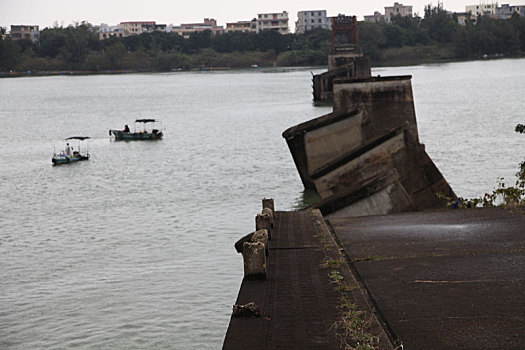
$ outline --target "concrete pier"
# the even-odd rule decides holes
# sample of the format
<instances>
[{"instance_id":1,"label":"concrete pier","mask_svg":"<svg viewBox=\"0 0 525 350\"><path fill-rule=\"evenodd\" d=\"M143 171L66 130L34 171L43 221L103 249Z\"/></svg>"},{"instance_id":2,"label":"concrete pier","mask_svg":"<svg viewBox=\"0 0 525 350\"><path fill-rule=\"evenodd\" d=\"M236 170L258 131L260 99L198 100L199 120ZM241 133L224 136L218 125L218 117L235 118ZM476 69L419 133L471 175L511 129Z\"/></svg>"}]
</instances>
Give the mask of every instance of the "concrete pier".
<instances>
[{"instance_id":1,"label":"concrete pier","mask_svg":"<svg viewBox=\"0 0 525 350\"><path fill-rule=\"evenodd\" d=\"M394 336L408 349L525 349L525 214L497 208L450 210L355 218L335 218L328 221L351 261L358 278L363 281L382 318L386 320Z\"/></svg>"},{"instance_id":2,"label":"concrete pier","mask_svg":"<svg viewBox=\"0 0 525 350\"><path fill-rule=\"evenodd\" d=\"M369 335L374 345L382 349L393 349L387 334L376 318L364 292L344 261L318 209L298 212L277 212L272 238L269 242L269 256L267 260L266 280L243 280L235 305L244 305L254 302L261 312L261 317L232 317L223 346L224 349L338 349L343 344L356 344L353 338L344 339L343 333L347 331L341 321L356 322L360 320L367 325L362 328L363 334ZM359 313L356 319L347 320L343 317L348 310L346 304L354 306L354 311Z\"/></svg>"},{"instance_id":3,"label":"concrete pier","mask_svg":"<svg viewBox=\"0 0 525 350\"><path fill-rule=\"evenodd\" d=\"M374 349L525 349L525 213L496 208L412 212L379 216L323 218L318 210L295 212L278 212L269 254L266 281L243 280L236 304L243 305L254 302L260 311L261 317L232 317L224 343L224 349L338 349L356 345L358 332L345 333L345 321L349 320L348 315L358 315L368 327L364 330ZM351 311L343 307L352 304Z\"/></svg>"}]
</instances>

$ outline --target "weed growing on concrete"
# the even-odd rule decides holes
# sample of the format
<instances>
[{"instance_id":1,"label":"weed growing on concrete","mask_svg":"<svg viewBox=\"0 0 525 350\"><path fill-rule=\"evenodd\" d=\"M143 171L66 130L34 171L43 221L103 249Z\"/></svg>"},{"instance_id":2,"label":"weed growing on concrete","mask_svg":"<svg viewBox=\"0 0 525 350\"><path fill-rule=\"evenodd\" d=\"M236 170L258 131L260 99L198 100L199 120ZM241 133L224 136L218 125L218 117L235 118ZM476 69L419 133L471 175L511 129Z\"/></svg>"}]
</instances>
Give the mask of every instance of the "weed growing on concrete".
<instances>
[{"instance_id":1,"label":"weed growing on concrete","mask_svg":"<svg viewBox=\"0 0 525 350\"><path fill-rule=\"evenodd\" d=\"M341 310L341 315L338 321L334 322L332 327L341 343L341 348L349 350L370 350L377 349L379 342L379 338L370 334L369 329L373 315L370 315L368 321L366 318L366 313L358 310L355 304L352 303L349 298L349 292L360 289L359 285L349 285L342 273L342 269L347 263L346 259L340 255L337 249L337 242L333 241L331 235L323 230L320 222L317 222L317 232L315 236L319 239L325 251L332 250L337 253L338 258L334 258L326 257L321 266L329 270L328 275L331 284L335 285L335 289L341 293L341 304L339 307Z\"/></svg>"},{"instance_id":2,"label":"weed growing on concrete","mask_svg":"<svg viewBox=\"0 0 525 350\"><path fill-rule=\"evenodd\" d=\"M340 272L336 270L332 270L329 276L332 281L332 283L339 284L344 280L344 278L340 273Z\"/></svg>"},{"instance_id":3,"label":"weed growing on concrete","mask_svg":"<svg viewBox=\"0 0 525 350\"><path fill-rule=\"evenodd\" d=\"M345 349L352 350L371 350L376 349L379 343L379 338L372 335L367 331L370 325L370 319L366 320L364 312L357 310L356 305L351 302L344 296L341 301L342 316L340 320L334 323L333 327L335 328Z\"/></svg>"},{"instance_id":4,"label":"weed growing on concrete","mask_svg":"<svg viewBox=\"0 0 525 350\"><path fill-rule=\"evenodd\" d=\"M333 249L333 245L329 243L324 243L323 246L323 250L325 250L326 251L331 249L332 247Z\"/></svg>"},{"instance_id":5,"label":"weed growing on concrete","mask_svg":"<svg viewBox=\"0 0 525 350\"><path fill-rule=\"evenodd\" d=\"M341 309L341 318L332 325L336 332L344 349L353 350L370 350L375 349L379 342L379 339L368 332L371 321L365 319L365 313L357 310L356 305L350 301L346 295L347 291L358 289L357 286L351 287L347 284L342 274L336 270L331 270L329 276L332 283L337 285L336 289L342 293L340 309Z\"/></svg>"},{"instance_id":6,"label":"weed growing on concrete","mask_svg":"<svg viewBox=\"0 0 525 350\"><path fill-rule=\"evenodd\" d=\"M330 269L339 268L346 262L341 258L337 259L329 259L327 258L322 265L322 267L327 268L332 268Z\"/></svg>"}]
</instances>

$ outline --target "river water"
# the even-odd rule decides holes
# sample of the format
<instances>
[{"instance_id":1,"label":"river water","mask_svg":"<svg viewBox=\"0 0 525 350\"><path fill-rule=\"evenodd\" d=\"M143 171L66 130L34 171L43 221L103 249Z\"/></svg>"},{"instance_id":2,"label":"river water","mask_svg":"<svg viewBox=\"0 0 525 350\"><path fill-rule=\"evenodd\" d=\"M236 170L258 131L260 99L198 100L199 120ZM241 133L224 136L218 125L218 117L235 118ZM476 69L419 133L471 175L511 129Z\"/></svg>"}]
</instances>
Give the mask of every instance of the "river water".
<instances>
[{"instance_id":1,"label":"river water","mask_svg":"<svg viewBox=\"0 0 525 350\"><path fill-rule=\"evenodd\" d=\"M290 126L330 112L330 107L314 107L311 100L311 71L318 73L321 69L253 70L249 71L43 77L0 79L0 337L0 349L220 349L242 278L242 260L233 247L235 240L254 230L254 217L260 210L262 197L274 197L277 210L292 210L308 200L281 132ZM525 122L525 60L504 60L374 69L374 74L389 75L413 74L413 87L421 142L458 195L472 198L492 189L500 175L512 180L524 153L524 136L513 133L516 123ZM120 128L138 118L161 118L166 138L155 142L116 142L109 139L108 128ZM64 148L63 138L76 135L89 135L90 161L56 167L51 166L52 150Z\"/></svg>"}]
</instances>

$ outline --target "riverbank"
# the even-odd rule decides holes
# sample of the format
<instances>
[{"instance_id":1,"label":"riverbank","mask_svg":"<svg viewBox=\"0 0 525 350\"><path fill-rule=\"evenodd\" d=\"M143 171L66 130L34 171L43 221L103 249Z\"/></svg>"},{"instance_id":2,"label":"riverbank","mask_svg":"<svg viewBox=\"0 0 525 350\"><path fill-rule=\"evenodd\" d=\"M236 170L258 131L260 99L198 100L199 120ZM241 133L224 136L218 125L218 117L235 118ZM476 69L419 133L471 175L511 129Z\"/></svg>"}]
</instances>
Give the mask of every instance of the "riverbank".
<instances>
[{"instance_id":1,"label":"riverbank","mask_svg":"<svg viewBox=\"0 0 525 350\"><path fill-rule=\"evenodd\" d=\"M326 66L295 65L290 66L286 66L279 65L274 62L266 65L237 66L205 66L193 68L176 68L168 70L140 69L91 70L64 70L24 71L0 72L0 78L56 76L108 75L147 73L191 72L206 71L225 71L268 70L274 70L321 69L326 69ZM433 50L426 47L415 48L416 52L410 51L414 48L404 47L404 48L385 50L385 54L388 58L386 61L372 62L372 68L415 66L419 65L462 62L473 62L490 60L511 59L518 59L525 56L515 56L493 55L476 59L460 59L451 57L445 54L435 55L432 54Z\"/></svg>"},{"instance_id":2,"label":"riverbank","mask_svg":"<svg viewBox=\"0 0 525 350\"><path fill-rule=\"evenodd\" d=\"M283 66L273 65L265 66L253 65L249 67L232 67L224 66L216 67L182 68L178 68L165 71L161 71L149 69L121 69L97 71L98 70L54 70L48 71L4 72L0 72L0 78L40 77L53 76L72 76L95 75L119 75L123 74L158 73L191 72L228 71L246 71L269 70L274 71L312 69L326 69L326 66ZM399 67L414 66L428 64L450 63L459 62L474 62L482 60L493 60L513 58L517 59L521 57L510 57L498 56L496 57L487 57L474 60L467 60L447 58L428 58L416 59L409 61L398 59L393 59L388 62L376 64L371 68ZM397 53L391 57L398 57Z\"/></svg>"},{"instance_id":3,"label":"riverbank","mask_svg":"<svg viewBox=\"0 0 525 350\"><path fill-rule=\"evenodd\" d=\"M124 70L115 70L93 71L78 71L74 70L64 71L40 71L35 72L31 71L23 72L0 72L0 78L28 77L29 76L41 77L42 76L57 76L61 75L64 76L101 75L129 74L146 73L167 73L162 71L153 71L149 69L128 69ZM168 72L174 72L189 71L193 72L198 71L223 71L232 70L232 67L200 67L202 68L186 69L173 69Z\"/></svg>"},{"instance_id":4,"label":"riverbank","mask_svg":"<svg viewBox=\"0 0 525 350\"><path fill-rule=\"evenodd\" d=\"M412 47L408 46L397 48L384 49L381 54L381 59L372 60L373 67L389 67L414 66L426 64L452 63L457 62L471 62L483 60L495 60L508 58L517 59L525 57L525 55L521 54L510 55L498 54L482 55L475 58L460 58L455 56L454 52L454 48L452 44L444 44L440 45L429 45Z\"/></svg>"}]
</instances>

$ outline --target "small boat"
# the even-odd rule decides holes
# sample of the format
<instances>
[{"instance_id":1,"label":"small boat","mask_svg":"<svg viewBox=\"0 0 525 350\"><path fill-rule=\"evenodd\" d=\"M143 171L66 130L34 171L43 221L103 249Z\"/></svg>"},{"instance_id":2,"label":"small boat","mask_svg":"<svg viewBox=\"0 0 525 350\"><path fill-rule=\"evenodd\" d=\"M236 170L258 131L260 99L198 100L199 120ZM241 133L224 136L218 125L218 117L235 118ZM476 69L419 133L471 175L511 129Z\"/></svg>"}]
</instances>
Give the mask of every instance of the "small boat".
<instances>
[{"instance_id":1,"label":"small boat","mask_svg":"<svg viewBox=\"0 0 525 350\"><path fill-rule=\"evenodd\" d=\"M58 154L55 151L52 160L53 165L58 165L71 163L79 161L89 160L90 156L88 151L87 142L84 150L81 149L81 143L86 140L90 138L86 136L74 136L65 139L66 141L66 145L65 150ZM69 144L68 140L77 140L77 149L75 150Z\"/></svg>"},{"instance_id":2,"label":"small boat","mask_svg":"<svg viewBox=\"0 0 525 350\"><path fill-rule=\"evenodd\" d=\"M114 135L115 140L157 140L163 138L162 125L161 120L151 119L136 119L135 122L134 130L132 133L126 124L124 130L117 130L113 129L109 130L109 136ZM151 123L151 127L149 126Z\"/></svg>"}]
</instances>

